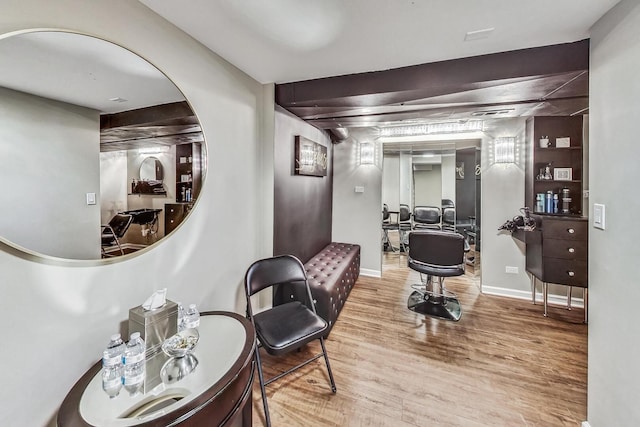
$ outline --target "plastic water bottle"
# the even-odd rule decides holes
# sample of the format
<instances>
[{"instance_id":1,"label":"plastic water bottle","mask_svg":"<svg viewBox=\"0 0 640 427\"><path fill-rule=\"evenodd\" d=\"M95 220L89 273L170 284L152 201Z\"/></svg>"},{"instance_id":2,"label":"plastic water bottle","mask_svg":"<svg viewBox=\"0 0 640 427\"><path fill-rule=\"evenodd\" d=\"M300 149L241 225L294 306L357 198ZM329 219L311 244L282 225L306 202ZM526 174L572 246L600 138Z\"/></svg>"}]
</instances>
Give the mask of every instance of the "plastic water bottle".
<instances>
[{"instance_id":1,"label":"plastic water bottle","mask_svg":"<svg viewBox=\"0 0 640 427\"><path fill-rule=\"evenodd\" d=\"M139 332L134 332L130 337L130 339L126 346L123 359L124 367L124 375L123 380L124 388L132 395L136 394L141 390L144 383L145 375L145 353L146 351L145 344L141 337Z\"/></svg>"},{"instance_id":2,"label":"plastic water bottle","mask_svg":"<svg viewBox=\"0 0 640 427\"><path fill-rule=\"evenodd\" d=\"M125 346L120 334L115 334L111 336L109 343L103 352L102 363L102 386L104 391L111 398L115 398L119 393L122 387L123 366L122 362L122 358L124 354Z\"/></svg>"},{"instance_id":3,"label":"plastic water bottle","mask_svg":"<svg viewBox=\"0 0 640 427\"><path fill-rule=\"evenodd\" d=\"M188 309L186 313L185 329L198 329L200 322L200 315L197 309L195 304L190 304Z\"/></svg>"},{"instance_id":4,"label":"plastic water bottle","mask_svg":"<svg viewBox=\"0 0 640 427\"><path fill-rule=\"evenodd\" d=\"M177 317L177 331L180 332L184 330L185 329L186 317L187 317L186 312L184 308L180 302L177 303L178 308Z\"/></svg>"}]
</instances>

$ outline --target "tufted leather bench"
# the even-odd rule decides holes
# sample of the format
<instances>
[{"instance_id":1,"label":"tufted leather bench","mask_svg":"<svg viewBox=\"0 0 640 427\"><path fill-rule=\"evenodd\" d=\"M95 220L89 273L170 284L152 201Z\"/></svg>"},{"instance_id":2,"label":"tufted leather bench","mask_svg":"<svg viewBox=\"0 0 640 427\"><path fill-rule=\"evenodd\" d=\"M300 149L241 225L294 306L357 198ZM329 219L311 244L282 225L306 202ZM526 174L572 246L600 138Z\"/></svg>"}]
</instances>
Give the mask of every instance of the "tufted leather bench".
<instances>
[{"instance_id":1,"label":"tufted leather bench","mask_svg":"<svg viewBox=\"0 0 640 427\"><path fill-rule=\"evenodd\" d=\"M327 336L335 323L344 304L359 275L360 263L360 245L334 242L328 245L304 264L312 295L316 303L316 309L319 315L326 320L329 326L325 336ZM280 285L274 296L274 306L293 300L305 301L304 286L293 285Z\"/></svg>"}]
</instances>

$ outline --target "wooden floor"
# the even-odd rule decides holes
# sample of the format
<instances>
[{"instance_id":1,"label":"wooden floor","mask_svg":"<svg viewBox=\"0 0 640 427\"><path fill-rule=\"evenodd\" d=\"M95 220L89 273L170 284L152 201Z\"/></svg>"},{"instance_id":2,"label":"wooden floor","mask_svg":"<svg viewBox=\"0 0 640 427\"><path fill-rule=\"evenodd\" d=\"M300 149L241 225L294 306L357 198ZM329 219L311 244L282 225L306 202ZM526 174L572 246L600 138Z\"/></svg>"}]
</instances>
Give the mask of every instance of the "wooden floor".
<instances>
[{"instance_id":1,"label":"wooden floor","mask_svg":"<svg viewBox=\"0 0 640 427\"><path fill-rule=\"evenodd\" d=\"M578 426L586 417L587 345L587 326L581 323L583 311L551 308L549 318L542 317L542 307L529 302L480 294L477 280L470 276L446 279L448 289L456 292L463 307L463 315L459 322L444 321L412 313L406 306L411 284L419 282L419 274L407 268L404 255L389 254L385 256L382 279L360 276L326 343L338 391L332 395L322 359L266 387L273 426L463 426L467 427L490 426ZM266 376L270 376L297 362L320 347L313 345L301 352L277 359L262 353ZM257 381L254 386L254 426L264 425L260 391Z\"/></svg>"}]
</instances>

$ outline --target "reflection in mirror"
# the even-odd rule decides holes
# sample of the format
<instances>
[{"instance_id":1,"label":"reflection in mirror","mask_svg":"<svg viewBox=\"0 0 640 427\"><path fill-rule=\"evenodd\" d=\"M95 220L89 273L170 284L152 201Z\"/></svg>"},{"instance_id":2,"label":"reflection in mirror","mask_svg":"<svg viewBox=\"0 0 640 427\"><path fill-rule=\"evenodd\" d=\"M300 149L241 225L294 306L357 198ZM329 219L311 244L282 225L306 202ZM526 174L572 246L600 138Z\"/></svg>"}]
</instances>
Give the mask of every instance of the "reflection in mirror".
<instances>
[{"instance_id":1,"label":"reflection in mirror","mask_svg":"<svg viewBox=\"0 0 640 427\"><path fill-rule=\"evenodd\" d=\"M431 141L404 143L385 143L383 150L383 172L382 201L389 206L389 210L393 212L402 204L407 204L413 214L417 206L421 212L439 212L436 224L432 224L431 215L421 219L420 227L429 228L436 227L459 232L467 237L472 246L467 258L467 272L479 279L479 244L480 174L476 175L476 167L480 161L480 139L466 140ZM391 242L397 241L400 250L404 246L389 233ZM404 238L404 244L408 243L406 233L400 233L399 238ZM414 215L412 219L414 229L417 221Z\"/></svg>"},{"instance_id":2,"label":"reflection in mirror","mask_svg":"<svg viewBox=\"0 0 640 427\"><path fill-rule=\"evenodd\" d=\"M182 222L198 197L204 173L205 155L203 136L197 119L182 94L168 78L148 62L122 47L89 36L58 31L24 32L0 39L0 176L8 184L3 197L10 208L0 218L0 240L5 244L37 254L66 259L99 259L105 256L126 254L148 247L168 234ZM117 241L104 236L105 227L119 214L129 215L132 220Z\"/></svg>"},{"instance_id":3,"label":"reflection in mirror","mask_svg":"<svg viewBox=\"0 0 640 427\"><path fill-rule=\"evenodd\" d=\"M141 164L139 174L139 179L143 181L163 181L163 169L162 164L160 160L154 157L147 157Z\"/></svg>"}]
</instances>

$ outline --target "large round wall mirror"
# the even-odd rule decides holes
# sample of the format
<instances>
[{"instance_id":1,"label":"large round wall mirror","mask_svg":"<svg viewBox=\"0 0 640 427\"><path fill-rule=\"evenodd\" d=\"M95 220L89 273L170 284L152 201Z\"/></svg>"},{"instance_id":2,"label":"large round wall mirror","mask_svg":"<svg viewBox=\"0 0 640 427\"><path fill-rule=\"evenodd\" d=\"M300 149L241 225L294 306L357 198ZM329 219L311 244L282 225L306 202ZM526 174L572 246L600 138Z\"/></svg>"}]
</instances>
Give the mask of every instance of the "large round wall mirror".
<instances>
[{"instance_id":1,"label":"large round wall mirror","mask_svg":"<svg viewBox=\"0 0 640 427\"><path fill-rule=\"evenodd\" d=\"M134 53L110 42L85 35L61 31L31 31L0 38L0 177L3 184L3 213L0 218L0 247L38 258L49 259L97 260L120 257L146 249L167 236L186 219L198 197L205 172L205 145L199 122L180 90L158 69Z\"/></svg>"}]
</instances>

